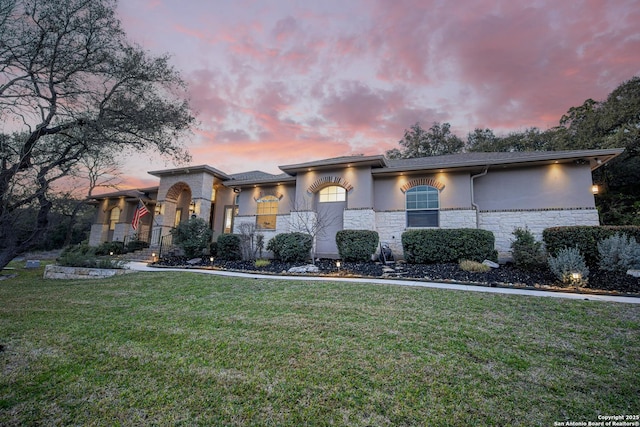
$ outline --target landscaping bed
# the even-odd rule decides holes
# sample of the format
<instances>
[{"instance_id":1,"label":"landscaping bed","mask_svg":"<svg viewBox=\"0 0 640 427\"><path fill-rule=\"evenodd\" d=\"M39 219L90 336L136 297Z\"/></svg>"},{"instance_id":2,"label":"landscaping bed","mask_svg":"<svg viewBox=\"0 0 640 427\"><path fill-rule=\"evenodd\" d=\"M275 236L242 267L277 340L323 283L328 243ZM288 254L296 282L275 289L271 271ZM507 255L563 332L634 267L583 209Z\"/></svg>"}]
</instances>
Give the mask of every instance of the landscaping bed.
<instances>
[{"instance_id":1,"label":"landscaping bed","mask_svg":"<svg viewBox=\"0 0 640 427\"><path fill-rule=\"evenodd\" d=\"M374 262L365 263L345 262L338 268L335 260L322 259L315 262L320 271L315 275L351 276L376 278L391 277L442 282L450 282L491 286L528 287L569 290L576 289L562 286L549 270L522 270L508 263L484 273L463 271L457 264L415 264L399 263L398 274L386 272L383 264ZM268 265L256 267L255 261L235 261L215 260L212 264L207 257L197 261L190 261L183 257L173 257L163 259L153 264L159 266L169 266L210 267L233 271L254 272L273 274L286 274L291 267L304 265L304 263L286 263L272 259ZM590 273L586 286L582 290L627 294L640 294L640 279L626 274L595 270Z\"/></svg>"}]
</instances>

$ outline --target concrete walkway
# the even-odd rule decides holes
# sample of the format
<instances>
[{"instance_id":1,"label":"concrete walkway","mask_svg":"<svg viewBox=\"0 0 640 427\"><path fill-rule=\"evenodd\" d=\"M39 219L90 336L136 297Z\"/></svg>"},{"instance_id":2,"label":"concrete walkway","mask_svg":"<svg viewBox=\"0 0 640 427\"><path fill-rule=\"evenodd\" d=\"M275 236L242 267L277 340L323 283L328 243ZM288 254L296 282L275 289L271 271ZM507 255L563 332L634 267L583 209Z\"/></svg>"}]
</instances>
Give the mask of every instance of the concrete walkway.
<instances>
[{"instance_id":1,"label":"concrete walkway","mask_svg":"<svg viewBox=\"0 0 640 427\"><path fill-rule=\"evenodd\" d=\"M547 297L595 301L605 301L636 304L640 304L640 297L629 297L563 292L509 288L490 287L448 283L429 282L393 279L357 278L314 276L303 276L271 275L235 272L229 271L190 268L190 269L155 267L151 267L142 262L128 262L128 266L131 270L159 272L174 271L210 274L221 276L277 280L318 281L343 282L406 286L478 292Z\"/></svg>"}]
</instances>

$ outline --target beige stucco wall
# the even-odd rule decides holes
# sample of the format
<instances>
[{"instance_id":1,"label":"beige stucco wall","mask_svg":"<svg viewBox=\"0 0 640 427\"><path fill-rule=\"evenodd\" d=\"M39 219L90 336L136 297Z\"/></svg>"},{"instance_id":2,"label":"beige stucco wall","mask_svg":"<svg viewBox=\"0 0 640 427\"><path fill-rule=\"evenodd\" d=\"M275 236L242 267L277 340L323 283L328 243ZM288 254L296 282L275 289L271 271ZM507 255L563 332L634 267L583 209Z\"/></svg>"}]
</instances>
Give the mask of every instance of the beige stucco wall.
<instances>
[{"instance_id":1,"label":"beige stucco wall","mask_svg":"<svg viewBox=\"0 0 640 427\"><path fill-rule=\"evenodd\" d=\"M470 173L439 173L432 174L390 177L376 177L375 181L374 196L374 209L377 211L388 211L401 209L405 209L405 193L401 190L402 186L416 179L424 178L433 179L445 186L440 192L440 205L441 209L463 209L471 207Z\"/></svg>"},{"instance_id":2,"label":"beige stucco wall","mask_svg":"<svg viewBox=\"0 0 640 427\"><path fill-rule=\"evenodd\" d=\"M373 180L370 167L348 167L344 168L298 173L297 177L295 197L296 197L296 205L303 209L307 209L314 206L314 200L315 194L308 191L311 186L319 180L326 178L333 178L341 181L335 185L347 184L352 187L347 194L347 209L371 208L373 199Z\"/></svg>"},{"instance_id":3,"label":"beige stucco wall","mask_svg":"<svg viewBox=\"0 0 640 427\"><path fill-rule=\"evenodd\" d=\"M481 210L572 208L595 208L595 200L591 191L592 177L589 165L561 164L548 165L511 170L489 169L487 175L476 179L475 184L475 200Z\"/></svg>"},{"instance_id":4,"label":"beige stucco wall","mask_svg":"<svg viewBox=\"0 0 640 427\"><path fill-rule=\"evenodd\" d=\"M256 215L257 209L257 200L266 195L274 195L279 198L278 209L278 214L285 214L291 211L295 207L295 202L293 197L295 193L294 184L281 184L279 185L268 185L245 189L243 189L239 195L239 215L243 216L248 215Z\"/></svg>"}]
</instances>

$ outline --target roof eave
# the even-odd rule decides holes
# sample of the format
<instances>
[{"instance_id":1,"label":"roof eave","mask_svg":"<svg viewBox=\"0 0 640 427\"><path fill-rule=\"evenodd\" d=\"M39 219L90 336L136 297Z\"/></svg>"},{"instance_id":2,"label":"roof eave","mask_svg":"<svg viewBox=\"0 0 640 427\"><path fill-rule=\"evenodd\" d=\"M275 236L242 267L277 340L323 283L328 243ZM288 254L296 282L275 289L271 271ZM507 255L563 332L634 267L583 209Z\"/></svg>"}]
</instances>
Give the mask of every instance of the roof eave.
<instances>
[{"instance_id":1,"label":"roof eave","mask_svg":"<svg viewBox=\"0 0 640 427\"><path fill-rule=\"evenodd\" d=\"M373 156L354 156L345 158L329 159L311 162L279 166L280 170L291 175L295 175L300 172L305 172L313 170L318 170L333 169L343 167L348 167L371 166L374 168L385 168L387 165L385 157L382 155L377 155Z\"/></svg>"},{"instance_id":2,"label":"roof eave","mask_svg":"<svg viewBox=\"0 0 640 427\"><path fill-rule=\"evenodd\" d=\"M153 171L148 171L149 174L154 176L159 177L170 175L186 174L206 172L222 180L227 180L232 178L225 173L215 168L208 165L197 165L195 166L190 166L170 169L166 169Z\"/></svg>"},{"instance_id":3,"label":"roof eave","mask_svg":"<svg viewBox=\"0 0 640 427\"><path fill-rule=\"evenodd\" d=\"M436 172L440 173L444 172L470 170L491 166L515 167L523 165L550 164L563 162L563 163L582 160L589 162L592 171L607 163L624 152L623 148L614 148L612 149L586 150L567 151L563 152L551 151L539 152L539 155L521 159L496 159L465 161L444 165L422 166L418 165L405 167L390 167L381 169L373 170L371 174L378 175L394 175L400 173Z\"/></svg>"},{"instance_id":4,"label":"roof eave","mask_svg":"<svg viewBox=\"0 0 640 427\"><path fill-rule=\"evenodd\" d=\"M233 179L222 182L225 187L231 188L238 187L238 188L254 186L274 184L278 185L279 184L287 183L291 182L295 183L297 179L293 176L289 177L278 177L262 179L250 180L233 180Z\"/></svg>"}]
</instances>

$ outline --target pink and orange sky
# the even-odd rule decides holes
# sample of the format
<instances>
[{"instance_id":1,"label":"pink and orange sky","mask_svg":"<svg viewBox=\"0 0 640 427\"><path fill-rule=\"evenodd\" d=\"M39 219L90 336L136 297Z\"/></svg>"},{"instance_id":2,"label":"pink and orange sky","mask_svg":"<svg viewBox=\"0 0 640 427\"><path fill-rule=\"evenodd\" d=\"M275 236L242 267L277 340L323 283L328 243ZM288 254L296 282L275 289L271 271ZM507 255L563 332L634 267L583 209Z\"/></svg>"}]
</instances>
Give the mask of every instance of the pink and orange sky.
<instances>
[{"instance_id":1,"label":"pink and orange sky","mask_svg":"<svg viewBox=\"0 0 640 427\"><path fill-rule=\"evenodd\" d=\"M405 130L418 121L426 129L434 122L448 122L462 139L476 127L489 127L499 135L533 126L544 129L557 125L562 113L590 98L602 100L619 84L640 73L640 0L337 0L307 1L263 0L121 0L118 6L122 23L130 39L154 53L168 53L188 84L190 101L200 123L186 143L195 164L208 164L229 173L258 169L279 174L277 166L350 154L381 154L397 145ZM129 179L141 186L158 184L146 171L174 166L140 157L126 166Z\"/></svg>"}]
</instances>

